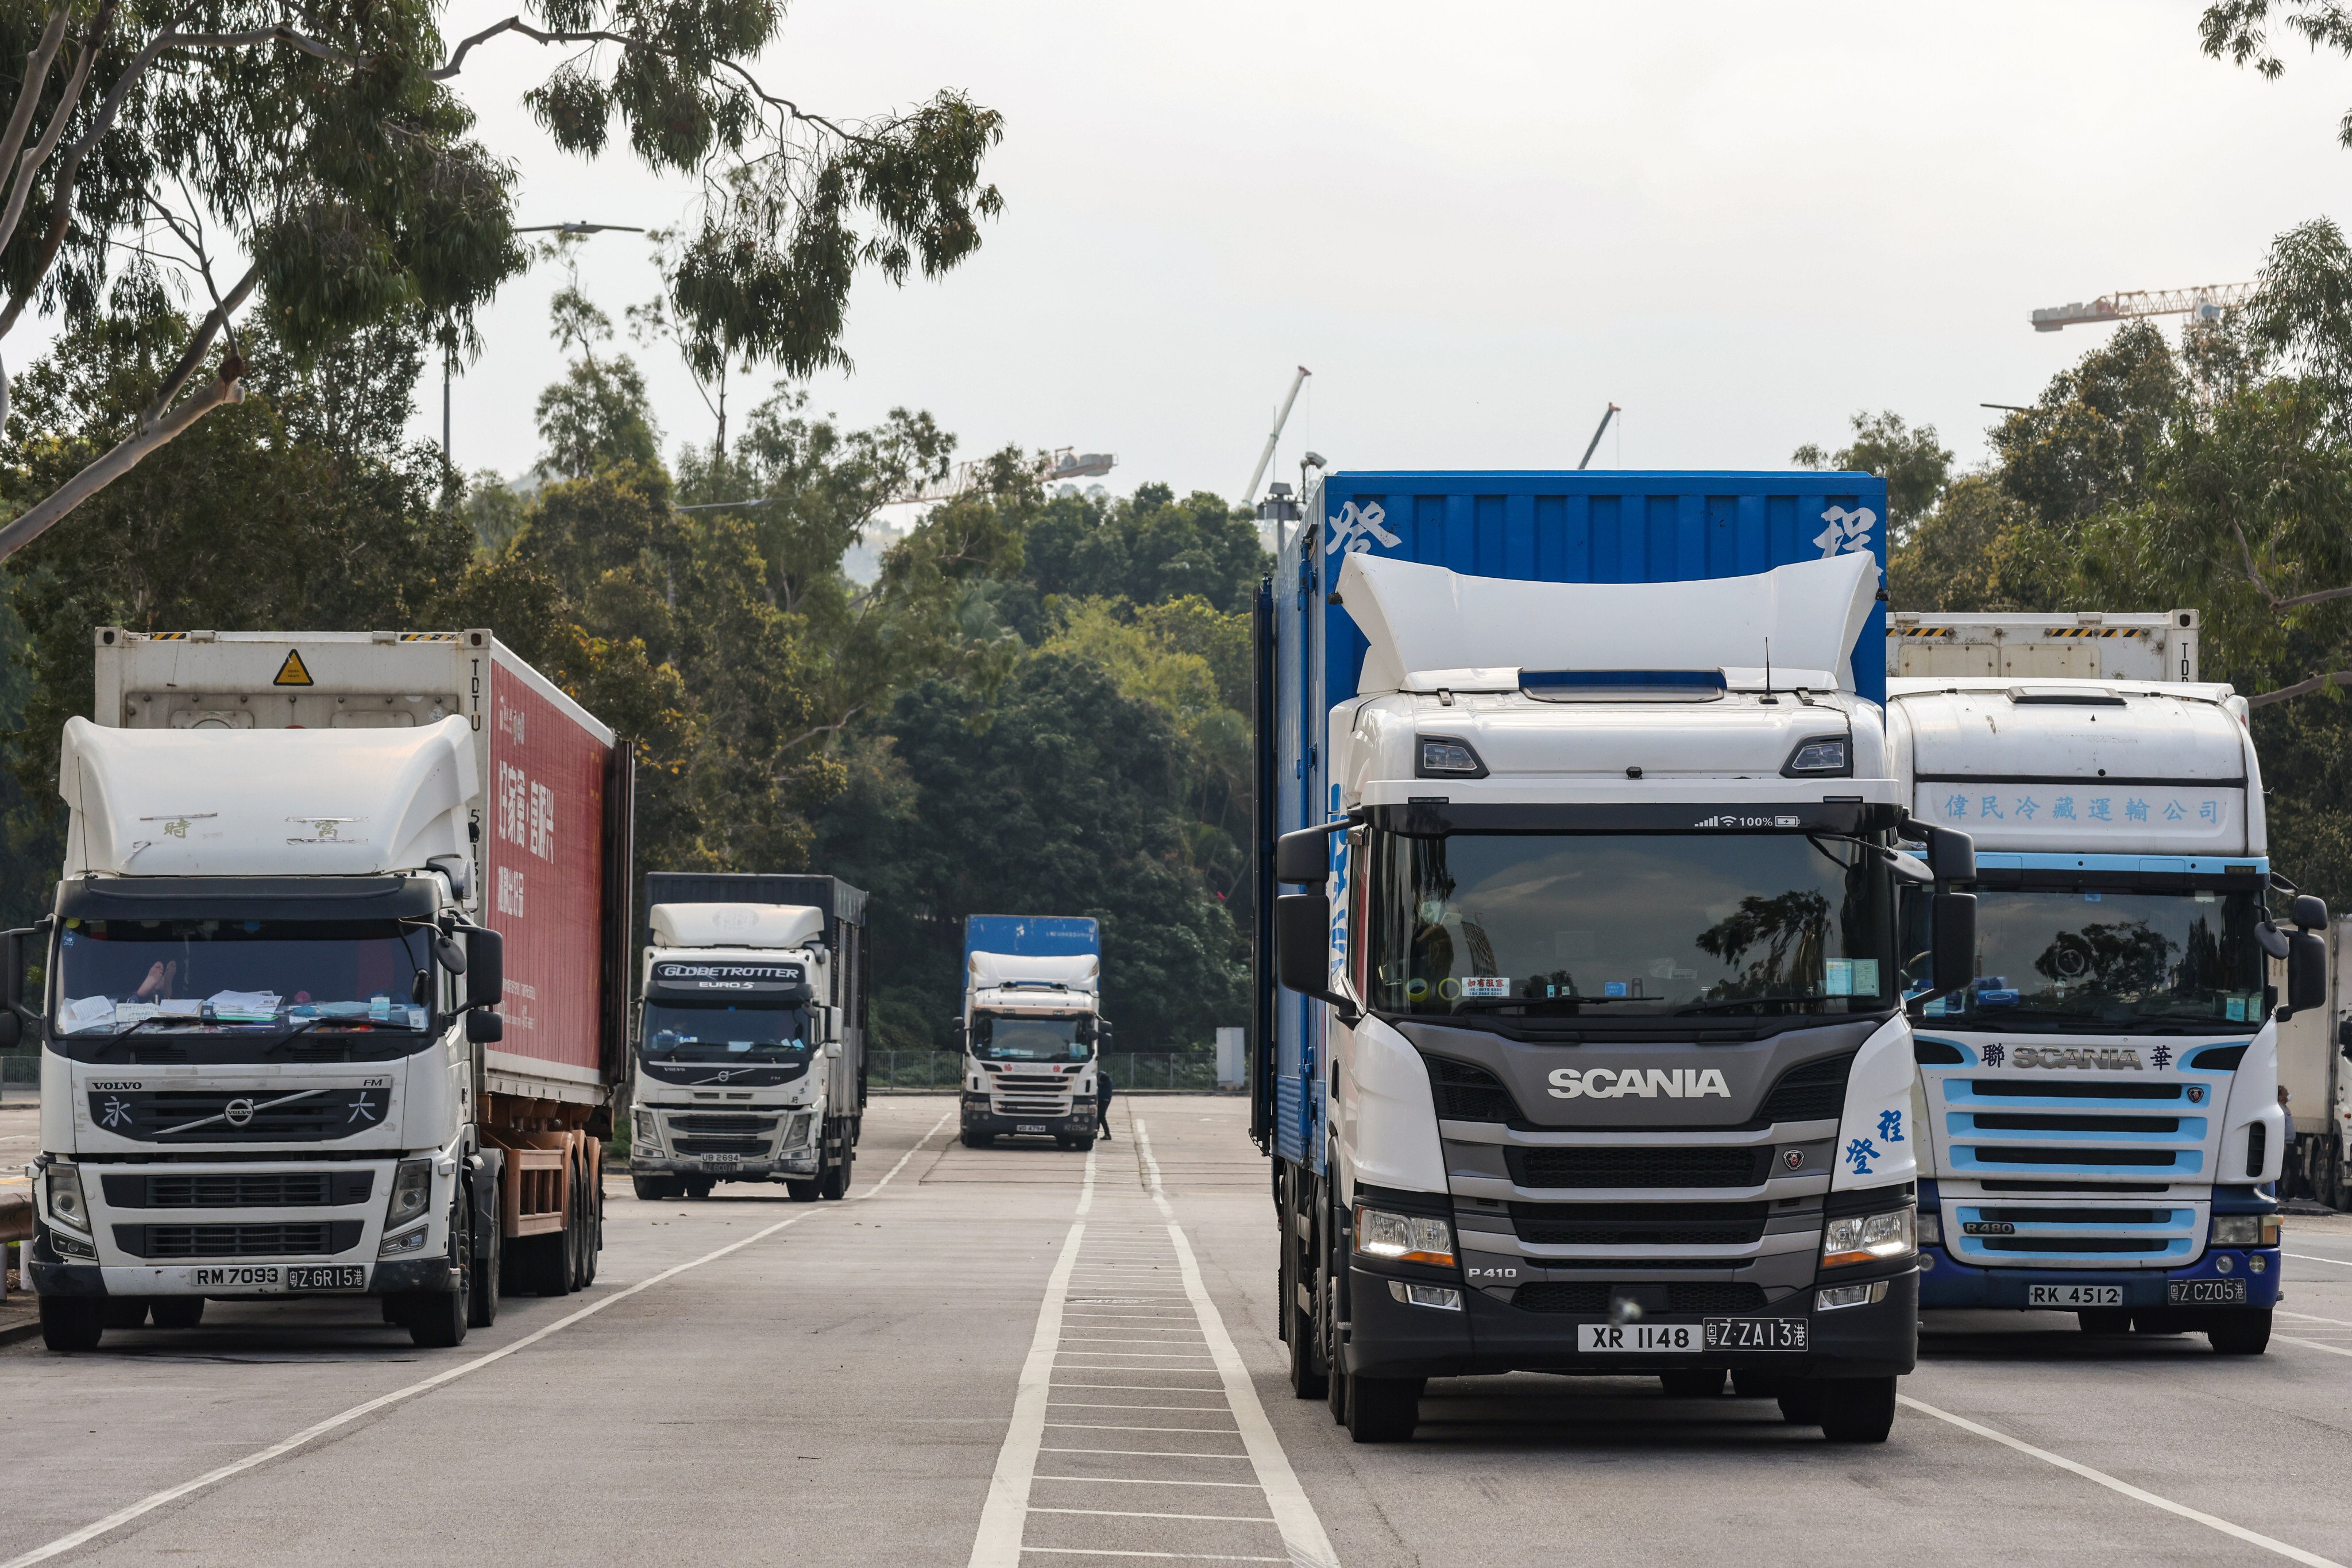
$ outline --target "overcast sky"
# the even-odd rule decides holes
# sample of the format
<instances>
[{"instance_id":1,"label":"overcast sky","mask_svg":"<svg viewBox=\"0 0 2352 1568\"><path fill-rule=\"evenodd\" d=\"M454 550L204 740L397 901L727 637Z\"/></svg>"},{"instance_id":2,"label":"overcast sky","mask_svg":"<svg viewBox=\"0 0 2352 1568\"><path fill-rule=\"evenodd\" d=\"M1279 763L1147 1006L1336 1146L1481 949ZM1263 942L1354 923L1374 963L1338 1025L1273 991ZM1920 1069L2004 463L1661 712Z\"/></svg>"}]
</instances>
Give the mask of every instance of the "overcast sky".
<instances>
[{"instance_id":1,"label":"overcast sky","mask_svg":"<svg viewBox=\"0 0 2352 1568\"><path fill-rule=\"evenodd\" d=\"M1005 114L1006 137L987 168L1006 203L978 253L941 282L861 283L845 343L856 370L814 384L814 406L861 424L898 405L930 409L971 454L1008 442L1116 452L1116 491L1151 479L1238 498L1294 365L1314 371L1284 443L1283 471L1308 443L1339 467L1571 467L1608 401L1625 409L1596 467L1782 467L1801 441L1835 442L1853 410L1888 408L1935 425L1965 464L1981 460L1987 402L2022 403L2112 328L2033 333L2029 310L2111 290L2250 279L2276 231L2339 208L2352 155L2336 146L2336 121L2352 100L2352 64L2294 50L2278 83L2200 56L2195 0L1924 5L1298 3L1295 0L1106 5L1061 0L794 0L781 44L758 67L770 88L838 116L907 106L948 85ZM511 37L477 52L461 82L489 141L519 163L523 222L676 223L691 210L687 183L654 179L622 149L592 164L555 153L516 102L555 56ZM515 473L537 457L532 403L562 365L545 327L554 268L509 284L483 321L488 351L455 385L456 460ZM606 234L583 247L583 284L615 316L657 287L637 237ZM640 350L670 445L709 439L709 419L672 355ZM511 0L457 0L445 26L452 37L510 11ZM439 437L439 385L420 386L417 432Z\"/></svg>"}]
</instances>

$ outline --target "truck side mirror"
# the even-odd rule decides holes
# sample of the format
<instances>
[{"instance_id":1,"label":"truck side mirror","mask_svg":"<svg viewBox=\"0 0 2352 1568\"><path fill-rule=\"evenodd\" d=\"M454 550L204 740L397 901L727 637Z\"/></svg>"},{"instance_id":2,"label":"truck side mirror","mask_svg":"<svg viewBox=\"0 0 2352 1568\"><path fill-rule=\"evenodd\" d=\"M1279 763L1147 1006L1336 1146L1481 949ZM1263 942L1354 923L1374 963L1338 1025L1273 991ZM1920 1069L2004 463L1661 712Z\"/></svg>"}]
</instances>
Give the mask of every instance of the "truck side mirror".
<instances>
[{"instance_id":1,"label":"truck side mirror","mask_svg":"<svg viewBox=\"0 0 2352 1568\"><path fill-rule=\"evenodd\" d=\"M1278 978L1284 987L1333 1005L1351 1026L1360 1015L1349 999L1328 987L1330 942L1330 910L1328 896L1319 893L1278 895L1275 910Z\"/></svg>"},{"instance_id":2,"label":"truck side mirror","mask_svg":"<svg viewBox=\"0 0 2352 1568\"><path fill-rule=\"evenodd\" d=\"M2315 895L2304 894L2294 898L2291 911L2292 921L2299 930L2309 932L2322 931L2326 928L2329 917L2327 908L2324 900Z\"/></svg>"},{"instance_id":3,"label":"truck side mirror","mask_svg":"<svg viewBox=\"0 0 2352 1568\"><path fill-rule=\"evenodd\" d=\"M1280 835L1276 843L1276 878L1278 882L1321 886L1330 876L1330 834L1335 828L1307 828Z\"/></svg>"},{"instance_id":4,"label":"truck side mirror","mask_svg":"<svg viewBox=\"0 0 2352 1568\"><path fill-rule=\"evenodd\" d=\"M466 941L468 961L465 973L466 982L465 1006L468 1009L496 1007L503 999L503 938L499 932L478 927L467 930Z\"/></svg>"},{"instance_id":5,"label":"truck side mirror","mask_svg":"<svg viewBox=\"0 0 2352 1568\"><path fill-rule=\"evenodd\" d=\"M1975 977L1977 900L1973 894L1944 891L1932 894L1931 987L1936 994L1947 995L1966 990Z\"/></svg>"},{"instance_id":6,"label":"truck side mirror","mask_svg":"<svg viewBox=\"0 0 2352 1568\"><path fill-rule=\"evenodd\" d=\"M486 1007L477 1007L465 1013L465 1032L469 1044L491 1044L502 1042L503 1020L499 1014Z\"/></svg>"},{"instance_id":7,"label":"truck side mirror","mask_svg":"<svg viewBox=\"0 0 2352 1568\"><path fill-rule=\"evenodd\" d=\"M2305 930L2288 935L2287 976L2285 1010L2289 1015L2326 1005L2327 991L2326 946L2324 938Z\"/></svg>"},{"instance_id":8,"label":"truck side mirror","mask_svg":"<svg viewBox=\"0 0 2352 1568\"><path fill-rule=\"evenodd\" d=\"M1925 842L1928 864L1939 884L1975 881L1976 872L1972 837L1963 831L1911 822L1903 828L1904 837Z\"/></svg>"}]
</instances>

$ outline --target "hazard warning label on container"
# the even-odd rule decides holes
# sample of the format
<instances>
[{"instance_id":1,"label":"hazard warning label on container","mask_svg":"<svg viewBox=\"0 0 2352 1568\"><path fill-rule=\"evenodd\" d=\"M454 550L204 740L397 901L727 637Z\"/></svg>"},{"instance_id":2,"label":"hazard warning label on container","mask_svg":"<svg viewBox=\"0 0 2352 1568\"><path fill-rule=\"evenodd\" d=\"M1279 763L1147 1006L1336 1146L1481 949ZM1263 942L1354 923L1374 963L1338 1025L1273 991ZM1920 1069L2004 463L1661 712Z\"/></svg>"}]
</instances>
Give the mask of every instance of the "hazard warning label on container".
<instances>
[{"instance_id":1,"label":"hazard warning label on container","mask_svg":"<svg viewBox=\"0 0 2352 1568\"><path fill-rule=\"evenodd\" d=\"M273 686L312 686L314 682L298 651L290 649L273 680Z\"/></svg>"}]
</instances>

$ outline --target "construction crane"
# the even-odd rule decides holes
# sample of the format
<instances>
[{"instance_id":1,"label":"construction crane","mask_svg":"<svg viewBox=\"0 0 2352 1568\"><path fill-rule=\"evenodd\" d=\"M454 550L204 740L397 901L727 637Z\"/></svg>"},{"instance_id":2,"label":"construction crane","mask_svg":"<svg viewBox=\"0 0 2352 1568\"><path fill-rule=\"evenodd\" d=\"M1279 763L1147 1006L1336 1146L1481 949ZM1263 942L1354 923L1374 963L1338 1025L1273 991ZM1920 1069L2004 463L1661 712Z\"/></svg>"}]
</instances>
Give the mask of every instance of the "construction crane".
<instances>
[{"instance_id":1,"label":"construction crane","mask_svg":"<svg viewBox=\"0 0 2352 1568\"><path fill-rule=\"evenodd\" d=\"M1259 483L1272 461L1280 437L1301 386L1312 373L1303 365L1297 367L1292 384L1276 416L1265 447L1249 479L1244 499L1244 504L1254 504Z\"/></svg>"},{"instance_id":2,"label":"construction crane","mask_svg":"<svg viewBox=\"0 0 2352 1568\"><path fill-rule=\"evenodd\" d=\"M891 497L893 503L931 503L947 501L972 489L988 468L992 458L977 458L959 462L945 479L920 487L911 492ZM1106 475L1116 466L1116 454L1078 452L1073 447L1066 447L1052 450L1041 482L1049 484Z\"/></svg>"},{"instance_id":3,"label":"construction crane","mask_svg":"<svg viewBox=\"0 0 2352 1568\"><path fill-rule=\"evenodd\" d=\"M2147 316L2186 313L2206 321L2216 319L2223 309L2249 303L2259 286L2251 282L2157 290L2117 291L2089 301L2032 310L2031 320L2035 331L2057 331L2070 325L2101 324Z\"/></svg>"}]
</instances>

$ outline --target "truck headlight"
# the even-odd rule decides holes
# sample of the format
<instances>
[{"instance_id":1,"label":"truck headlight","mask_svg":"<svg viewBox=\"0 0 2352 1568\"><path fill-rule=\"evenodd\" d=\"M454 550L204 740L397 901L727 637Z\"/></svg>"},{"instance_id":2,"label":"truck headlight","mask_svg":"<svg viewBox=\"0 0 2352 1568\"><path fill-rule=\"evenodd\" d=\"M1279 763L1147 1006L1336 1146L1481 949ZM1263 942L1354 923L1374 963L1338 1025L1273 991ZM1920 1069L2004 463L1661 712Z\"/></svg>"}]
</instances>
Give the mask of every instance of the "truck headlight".
<instances>
[{"instance_id":1,"label":"truck headlight","mask_svg":"<svg viewBox=\"0 0 2352 1568\"><path fill-rule=\"evenodd\" d=\"M1868 1215L1841 1216L1830 1219L1825 1229L1822 1254L1823 1267L1839 1267L1905 1258L1916 1251L1916 1210L1908 1207Z\"/></svg>"},{"instance_id":2,"label":"truck headlight","mask_svg":"<svg viewBox=\"0 0 2352 1568\"><path fill-rule=\"evenodd\" d=\"M2210 1246L2238 1247L2274 1247L2279 1244L2280 1222L2276 1215L2220 1215L2212 1217L2210 1231Z\"/></svg>"},{"instance_id":3,"label":"truck headlight","mask_svg":"<svg viewBox=\"0 0 2352 1568\"><path fill-rule=\"evenodd\" d=\"M1450 1223L1443 1218L1402 1215L1360 1205L1355 1212L1355 1251L1384 1259L1451 1268L1456 1264Z\"/></svg>"},{"instance_id":4,"label":"truck headlight","mask_svg":"<svg viewBox=\"0 0 2352 1568\"><path fill-rule=\"evenodd\" d=\"M659 1145L658 1118L652 1110L642 1109L633 1110L633 1139L635 1143L656 1149Z\"/></svg>"},{"instance_id":5,"label":"truck headlight","mask_svg":"<svg viewBox=\"0 0 2352 1568\"><path fill-rule=\"evenodd\" d=\"M433 1160L403 1161L395 1171L384 1225L389 1230L426 1212L431 1199Z\"/></svg>"},{"instance_id":6,"label":"truck headlight","mask_svg":"<svg viewBox=\"0 0 2352 1568\"><path fill-rule=\"evenodd\" d=\"M77 1166L68 1163L52 1163L47 1171L47 1189L49 1215L54 1224L89 1235L91 1223Z\"/></svg>"},{"instance_id":7,"label":"truck headlight","mask_svg":"<svg viewBox=\"0 0 2352 1568\"><path fill-rule=\"evenodd\" d=\"M1816 1292L1816 1311L1827 1311L1884 1301L1889 1282L1883 1279L1866 1283L1822 1289Z\"/></svg>"},{"instance_id":8,"label":"truck headlight","mask_svg":"<svg viewBox=\"0 0 2352 1568\"><path fill-rule=\"evenodd\" d=\"M1793 751L1782 771L1784 776L1835 776L1851 774L1851 753L1848 737L1822 736L1801 741Z\"/></svg>"}]
</instances>

